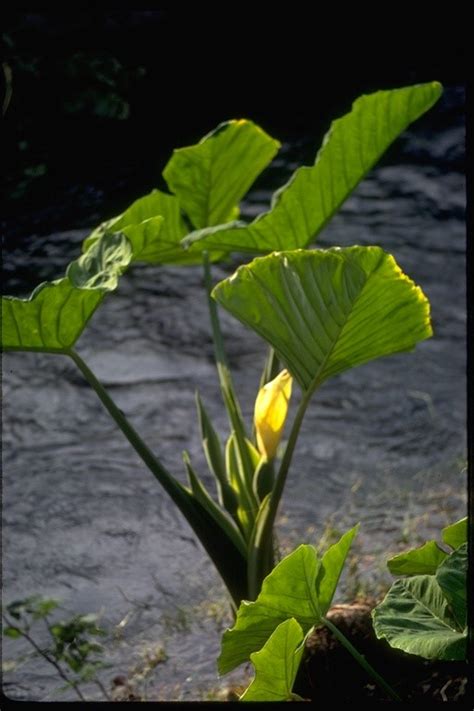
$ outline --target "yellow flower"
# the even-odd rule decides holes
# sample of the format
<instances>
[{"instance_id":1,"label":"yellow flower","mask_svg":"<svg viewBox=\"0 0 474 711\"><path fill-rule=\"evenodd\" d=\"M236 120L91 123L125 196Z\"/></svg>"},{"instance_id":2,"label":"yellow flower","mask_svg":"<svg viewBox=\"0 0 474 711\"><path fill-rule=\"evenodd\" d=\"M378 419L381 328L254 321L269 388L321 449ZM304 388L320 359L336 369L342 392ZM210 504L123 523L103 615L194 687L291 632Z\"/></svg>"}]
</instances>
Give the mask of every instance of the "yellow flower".
<instances>
[{"instance_id":1,"label":"yellow flower","mask_svg":"<svg viewBox=\"0 0 474 711\"><path fill-rule=\"evenodd\" d=\"M255 402L254 419L256 431L257 445L261 454L268 460L274 458L280 440L287 416L289 400L291 396L292 382L292 377L287 370L282 370L279 375L260 389Z\"/></svg>"}]
</instances>

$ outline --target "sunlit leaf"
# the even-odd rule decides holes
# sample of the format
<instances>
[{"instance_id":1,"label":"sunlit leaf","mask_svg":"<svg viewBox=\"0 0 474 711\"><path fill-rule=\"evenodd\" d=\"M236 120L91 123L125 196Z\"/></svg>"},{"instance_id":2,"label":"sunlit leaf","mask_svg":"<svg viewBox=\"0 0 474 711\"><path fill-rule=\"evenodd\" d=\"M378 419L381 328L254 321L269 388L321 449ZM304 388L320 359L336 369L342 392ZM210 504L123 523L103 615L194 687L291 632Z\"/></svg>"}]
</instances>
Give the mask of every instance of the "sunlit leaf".
<instances>
[{"instance_id":1,"label":"sunlit leaf","mask_svg":"<svg viewBox=\"0 0 474 711\"><path fill-rule=\"evenodd\" d=\"M467 542L467 516L446 527L442 531L442 540L448 545L455 549Z\"/></svg>"},{"instance_id":2,"label":"sunlit leaf","mask_svg":"<svg viewBox=\"0 0 474 711\"><path fill-rule=\"evenodd\" d=\"M300 626L294 618L290 618L276 628L261 650L250 655L251 661L255 669L255 677L240 699L242 701L284 701L299 698L291 692L304 650L304 635Z\"/></svg>"},{"instance_id":3,"label":"sunlit leaf","mask_svg":"<svg viewBox=\"0 0 474 711\"><path fill-rule=\"evenodd\" d=\"M296 550L282 560L264 580L260 594L255 602L243 601L240 606L234 627L223 634L221 653L218 660L218 669L222 675L249 659L251 653L262 648L277 626L289 618L294 617L301 626L304 633L320 619L320 611L315 589L316 577L319 564L314 547L309 545L300 545Z\"/></svg>"},{"instance_id":4,"label":"sunlit leaf","mask_svg":"<svg viewBox=\"0 0 474 711\"><path fill-rule=\"evenodd\" d=\"M218 665L219 673L224 674L249 659L252 652L260 650L277 626L290 618L295 618L305 635L311 627L320 622L331 603L339 577L352 541L358 530L358 525L341 537L339 541L331 547L323 558L324 564L323 568L314 547L310 545L301 545L281 561L267 576L263 582L260 593L254 602L243 601L239 608L234 626L224 633Z\"/></svg>"},{"instance_id":5,"label":"sunlit leaf","mask_svg":"<svg viewBox=\"0 0 474 711\"><path fill-rule=\"evenodd\" d=\"M272 159L280 146L279 142L273 139L251 121L241 119L229 121L221 124L213 131L206 135L198 144L175 150L163 173L169 188L178 197L179 202L196 229L227 222L238 216L238 204L256 178Z\"/></svg>"},{"instance_id":6,"label":"sunlit leaf","mask_svg":"<svg viewBox=\"0 0 474 711\"><path fill-rule=\"evenodd\" d=\"M124 235L116 234L107 234L94 244L88 252L70 264L64 278L52 282L40 284L27 300L7 296L2 298L2 347L6 350L26 350L54 352L65 352L75 344L89 320L107 293L115 289L120 276L130 263L132 252L130 243Z\"/></svg>"},{"instance_id":7,"label":"sunlit leaf","mask_svg":"<svg viewBox=\"0 0 474 711\"><path fill-rule=\"evenodd\" d=\"M412 654L416 654L429 659L452 660L464 660L466 651L467 631L461 631L452 613L448 602L435 576L429 575L419 575L398 580L393 584L384 600L372 612L376 637L387 639L391 646Z\"/></svg>"},{"instance_id":8,"label":"sunlit leaf","mask_svg":"<svg viewBox=\"0 0 474 711\"><path fill-rule=\"evenodd\" d=\"M133 254L132 261L137 262L185 264L200 263L202 256L185 251L180 244L181 239L187 234L188 230L182 216L179 201L175 196L164 193L158 190L153 191L137 200L121 214L99 225L83 243L83 250L87 251L105 232L121 232L126 235L132 244Z\"/></svg>"},{"instance_id":9,"label":"sunlit leaf","mask_svg":"<svg viewBox=\"0 0 474 711\"><path fill-rule=\"evenodd\" d=\"M429 303L421 290L400 270L393 257L378 247L355 247L326 250L299 250L292 252L281 252L254 259L250 264L239 267L233 275L219 283L211 293L217 301L241 321L252 328L274 347L276 353L304 390L318 385L328 378L353 367L379 357L413 349L417 342L432 335L429 314Z\"/></svg>"},{"instance_id":10,"label":"sunlit leaf","mask_svg":"<svg viewBox=\"0 0 474 711\"><path fill-rule=\"evenodd\" d=\"M344 534L336 543L331 546L322 557L316 580L316 591L321 615L325 615L331 605L345 562L353 541L359 530L359 523L357 525Z\"/></svg>"},{"instance_id":11,"label":"sunlit leaf","mask_svg":"<svg viewBox=\"0 0 474 711\"><path fill-rule=\"evenodd\" d=\"M305 247L309 245L360 181L374 165L396 137L435 103L442 93L442 88L438 81L399 89L378 92L360 97L355 101L350 112L333 122L316 157L314 166L300 168L294 173L289 182L274 194L270 211L260 215L250 224L237 223L197 230L184 240L184 244L193 249L215 249L261 253ZM202 223L196 227L206 227Z\"/></svg>"},{"instance_id":12,"label":"sunlit leaf","mask_svg":"<svg viewBox=\"0 0 474 711\"><path fill-rule=\"evenodd\" d=\"M390 571L394 575L408 575L435 574L438 567L443 561L447 557L447 553L440 548L435 541L428 541L420 547L398 554L386 562Z\"/></svg>"}]
</instances>

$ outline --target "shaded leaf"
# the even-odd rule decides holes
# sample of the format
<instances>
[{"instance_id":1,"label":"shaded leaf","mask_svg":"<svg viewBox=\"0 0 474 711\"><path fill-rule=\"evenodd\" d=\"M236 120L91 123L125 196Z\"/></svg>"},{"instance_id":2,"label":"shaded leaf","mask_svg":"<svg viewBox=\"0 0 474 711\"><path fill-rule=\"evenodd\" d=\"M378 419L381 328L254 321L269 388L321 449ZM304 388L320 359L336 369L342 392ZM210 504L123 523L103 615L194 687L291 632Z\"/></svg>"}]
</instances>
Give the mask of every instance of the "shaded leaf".
<instances>
[{"instance_id":1,"label":"shaded leaf","mask_svg":"<svg viewBox=\"0 0 474 711\"><path fill-rule=\"evenodd\" d=\"M443 561L447 557L447 553L441 549L435 541L429 541L421 546L406 552L398 554L386 562L390 571L394 575L406 575L435 574L438 567Z\"/></svg>"},{"instance_id":2,"label":"shaded leaf","mask_svg":"<svg viewBox=\"0 0 474 711\"><path fill-rule=\"evenodd\" d=\"M260 651L252 653L250 657L255 669L255 677L240 699L242 701L284 701L299 698L291 692L304 650L304 635L300 626L293 617L279 624Z\"/></svg>"},{"instance_id":3,"label":"shaded leaf","mask_svg":"<svg viewBox=\"0 0 474 711\"><path fill-rule=\"evenodd\" d=\"M195 228L201 228L226 222L238 216L238 205L256 178L272 159L280 146L279 142L273 139L251 121L242 119L221 123L215 130L204 136L198 144L175 150L163 173L165 179L171 191L177 195L179 201Z\"/></svg>"},{"instance_id":4,"label":"shaded leaf","mask_svg":"<svg viewBox=\"0 0 474 711\"><path fill-rule=\"evenodd\" d=\"M54 352L65 352L73 346L81 334L88 321L107 293L116 288L119 277L130 263L132 254L130 242L123 234L106 234L90 248L91 250L69 265L65 277L56 281L43 283L36 288L28 299L21 299L7 296L2 298L2 347L6 350L28 350Z\"/></svg>"},{"instance_id":5,"label":"shaded leaf","mask_svg":"<svg viewBox=\"0 0 474 711\"><path fill-rule=\"evenodd\" d=\"M467 581L468 553L467 544L466 542L445 559L436 572L436 578L444 594L450 605L455 618L461 629L465 627L467 615Z\"/></svg>"},{"instance_id":6,"label":"shaded leaf","mask_svg":"<svg viewBox=\"0 0 474 711\"><path fill-rule=\"evenodd\" d=\"M448 545L455 549L467 542L467 516L458 521L442 529L442 540Z\"/></svg>"},{"instance_id":7,"label":"shaded leaf","mask_svg":"<svg viewBox=\"0 0 474 711\"><path fill-rule=\"evenodd\" d=\"M429 659L452 660L461 660L465 659L467 633L459 631L458 626L452 614L447 600L434 575L421 575L398 580L393 584L384 600L372 612L375 632L378 638L385 638L391 646L412 654L416 654Z\"/></svg>"},{"instance_id":8,"label":"shaded leaf","mask_svg":"<svg viewBox=\"0 0 474 711\"><path fill-rule=\"evenodd\" d=\"M282 252L255 259L249 264L239 267L233 275L217 284L212 293L213 297L242 322L252 328L274 347L275 351L304 390L315 387L328 378L355 366L382 356L413 349L417 342L432 335L429 314L429 303L421 290L400 270L393 257L378 247L355 247L340 249Z\"/></svg>"},{"instance_id":9,"label":"shaded leaf","mask_svg":"<svg viewBox=\"0 0 474 711\"><path fill-rule=\"evenodd\" d=\"M438 81L360 96L355 102L350 112L333 122L316 157L314 166L300 168L294 173L289 182L274 194L270 211L260 215L249 225L238 223L198 230L187 237L183 243L194 249L221 249L229 251L246 251L257 253L294 249L308 246L331 218L358 183L374 165L396 137L435 103L442 93L442 88Z\"/></svg>"}]
</instances>

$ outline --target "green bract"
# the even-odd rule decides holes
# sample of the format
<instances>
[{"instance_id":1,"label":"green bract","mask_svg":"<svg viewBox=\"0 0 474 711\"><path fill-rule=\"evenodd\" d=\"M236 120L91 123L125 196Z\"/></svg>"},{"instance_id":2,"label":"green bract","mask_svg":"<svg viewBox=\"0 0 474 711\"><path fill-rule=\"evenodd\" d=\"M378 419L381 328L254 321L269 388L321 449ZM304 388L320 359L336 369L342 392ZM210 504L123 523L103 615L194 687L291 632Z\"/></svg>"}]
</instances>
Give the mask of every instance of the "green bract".
<instances>
[{"instance_id":1,"label":"green bract","mask_svg":"<svg viewBox=\"0 0 474 711\"><path fill-rule=\"evenodd\" d=\"M212 294L227 310L258 333L269 343L304 390L316 387L329 377L378 357L412 349L417 342L432 335L428 301L420 289L400 270L393 257L378 247L351 247L342 249L278 252L240 267L235 274L216 286Z\"/></svg>"}]
</instances>

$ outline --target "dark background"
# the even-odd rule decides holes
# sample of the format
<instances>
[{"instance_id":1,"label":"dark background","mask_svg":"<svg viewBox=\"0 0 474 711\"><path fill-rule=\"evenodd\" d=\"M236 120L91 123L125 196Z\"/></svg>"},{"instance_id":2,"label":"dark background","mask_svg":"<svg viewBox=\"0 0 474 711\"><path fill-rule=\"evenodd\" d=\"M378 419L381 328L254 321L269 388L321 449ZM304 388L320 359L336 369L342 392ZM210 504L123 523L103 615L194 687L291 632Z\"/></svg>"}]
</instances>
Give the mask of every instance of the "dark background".
<instances>
[{"instance_id":1,"label":"dark background","mask_svg":"<svg viewBox=\"0 0 474 711\"><path fill-rule=\"evenodd\" d=\"M197 4L188 6L177 3L152 10L96 9L10 11L2 24L3 100L11 96L3 120L1 145L4 201L2 220L4 247L29 234L91 225L117 212L153 186L163 187L161 172L173 147L193 143L226 118L250 117L280 140L294 140L306 133L321 139L333 117L344 113L360 93L436 79L449 86L463 84L466 78L466 57L462 18L452 30L449 18L442 18L436 30L385 7L362 31L342 9L335 8L333 17L292 12L256 15L253 9L228 5L211 10ZM423 120L435 122L444 119L438 114Z\"/></svg>"}]
</instances>

